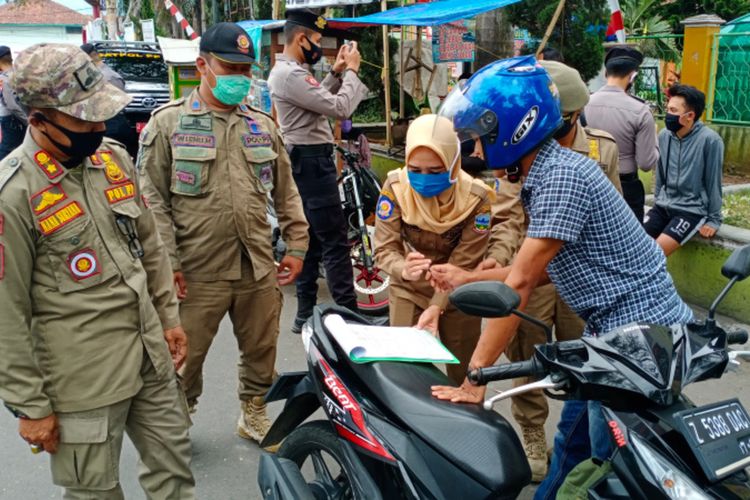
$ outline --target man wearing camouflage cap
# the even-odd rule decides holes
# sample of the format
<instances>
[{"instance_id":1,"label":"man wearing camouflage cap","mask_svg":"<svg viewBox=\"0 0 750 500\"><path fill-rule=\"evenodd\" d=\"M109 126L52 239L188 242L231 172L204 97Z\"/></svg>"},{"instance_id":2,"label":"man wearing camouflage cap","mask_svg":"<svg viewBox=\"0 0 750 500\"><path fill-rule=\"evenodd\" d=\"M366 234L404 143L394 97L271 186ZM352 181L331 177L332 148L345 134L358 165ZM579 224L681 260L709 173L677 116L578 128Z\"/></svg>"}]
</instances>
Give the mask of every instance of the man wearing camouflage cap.
<instances>
[{"instance_id":1,"label":"man wearing camouflage cap","mask_svg":"<svg viewBox=\"0 0 750 500\"><path fill-rule=\"evenodd\" d=\"M106 120L118 113L129 101L128 95L104 82L101 73L77 46L58 44L38 44L19 54L11 81L22 104L29 108L29 129L23 143L0 163L0 304L0 398L19 420L19 434L36 451L49 451L53 482L65 488L65 499L123 499L118 476L121 445L125 430L141 456L140 483L149 498L194 498L194 480L189 467L191 454L186 410L174 371L185 359L186 339L180 324L168 260L150 212L143 204L128 155L121 144L103 138Z\"/></svg>"},{"instance_id":2,"label":"man wearing camouflage cap","mask_svg":"<svg viewBox=\"0 0 750 500\"><path fill-rule=\"evenodd\" d=\"M292 178L290 162L273 119L246 104L252 65L255 61L254 50L247 33L236 23L223 22L212 26L203 34L196 63L202 82L190 95L171 102L154 112L140 139L141 147L138 163L144 188L169 253L181 302L180 313L190 341L187 359L181 374L189 406L193 412L203 389L202 371L204 362L222 319L229 313L240 352L238 396L242 405L236 432L243 438L260 442L270 427L264 397L273 380L282 298L279 285L291 284L301 271L308 244L307 226L298 192ZM288 252L275 264L271 246L272 232L266 217L269 196L273 201Z\"/></svg>"}]
</instances>

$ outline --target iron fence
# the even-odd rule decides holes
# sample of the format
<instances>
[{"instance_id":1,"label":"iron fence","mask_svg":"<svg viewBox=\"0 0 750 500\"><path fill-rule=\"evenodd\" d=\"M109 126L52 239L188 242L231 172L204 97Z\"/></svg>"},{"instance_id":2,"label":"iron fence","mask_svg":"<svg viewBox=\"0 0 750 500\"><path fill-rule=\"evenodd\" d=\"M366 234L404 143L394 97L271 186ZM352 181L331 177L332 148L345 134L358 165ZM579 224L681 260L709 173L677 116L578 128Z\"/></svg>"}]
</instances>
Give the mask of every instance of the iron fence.
<instances>
[{"instance_id":1,"label":"iron fence","mask_svg":"<svg viewBox=\"0 0 750 500\"><path fill-rule=\"evenodd\" d=\"M644 55L644 60L633 86L633 95L647 102L656 116L663 117L666 109L666 89L675 82L679 81L680 77L682 59L683 35L673 34L661 34L657 35L637 36L629 36L627 41L636 44Z\"/></svg>"},{"instance_id":2,"label":"iron fence","mask_svg":"<svg viewBox=\"0 0 750 500\"><path fill-rule=\"evenodd\" d=\"M713 40L711 58L711 71L708 90L706 115L707 121L740 125L750 125L750 32L742 33L718 33L713 35Z\"/></svg>"}]
</instances>

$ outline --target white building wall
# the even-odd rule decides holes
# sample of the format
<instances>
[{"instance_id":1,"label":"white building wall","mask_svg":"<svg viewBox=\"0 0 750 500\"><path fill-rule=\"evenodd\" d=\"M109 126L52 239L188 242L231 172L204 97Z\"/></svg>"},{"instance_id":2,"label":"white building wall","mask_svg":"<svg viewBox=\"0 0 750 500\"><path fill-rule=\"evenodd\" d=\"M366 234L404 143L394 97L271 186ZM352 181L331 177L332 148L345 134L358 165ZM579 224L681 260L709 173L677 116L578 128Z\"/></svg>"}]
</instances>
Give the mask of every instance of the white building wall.
<instances>
[{"instance_id":1,"label":"white building wall","mask_svg":"<svg viewBox=\"0 0 750 500\"><path fill-rule=\"evenodd\" d=\"M10 47L15 57L21 51L30 46L39 43L69 43L77 46L83 43L82 33L71 34L67 34L64 26L28 26L0 25L0 45L6 45Z\"/></svg>"}]
</instances>

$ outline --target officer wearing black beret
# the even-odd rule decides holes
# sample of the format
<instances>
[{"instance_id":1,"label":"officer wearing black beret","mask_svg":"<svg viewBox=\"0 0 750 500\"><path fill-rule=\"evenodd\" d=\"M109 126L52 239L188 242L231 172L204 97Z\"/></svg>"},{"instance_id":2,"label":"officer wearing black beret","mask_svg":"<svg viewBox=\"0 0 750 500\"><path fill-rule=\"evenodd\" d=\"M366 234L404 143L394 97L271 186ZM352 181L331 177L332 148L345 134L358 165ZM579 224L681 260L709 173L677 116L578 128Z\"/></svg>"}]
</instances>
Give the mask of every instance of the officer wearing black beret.
<instances>
[{"instance_id":1,"label":"officer wearing black beret","mask_svg":"<svg viewBox=\"0 0 750 500\"><path fill-rule=\"evenodd\" d=\"M618 45L610 48L605 57L607 85L594 93L585 109L585 115L589 126L609 133L614 137L619 149L619 175L624 198L639 221L643 221L644 214L645 192L644 187L638 176L638 169L649 171L658 163L659 155L656 138L656 128L653 116L648 105L629 93L643 59L643 54L633 46Z\"/></svg>"},{"instance_id":2,"label":"officer wearing black beret","mask_svg":"<svg viewBox=\"0 0 750 500\"><path fill-rule=\"evenodd\" d=\"M321 259L325 267L329 289L336 303L357 311L347 232L348 225L343 214L337 182L337 173L333 158L333 137L328 118L345 119L350 117L368 91L358 76L361 57L356 42L343 45L333 63L331 72L319 83L309 70L322 58L321 40L324 34L333 34L326 19L309 10L288 10L284 32L286 40L283 55L279 55L269 77L269 85L284 139L292 161L293 175L303 201L304 210L309 224L310 242L302 273L297 280L298 309L292 331L298 334L316 303L318 271Z\"/></svg>"}]
</instances>

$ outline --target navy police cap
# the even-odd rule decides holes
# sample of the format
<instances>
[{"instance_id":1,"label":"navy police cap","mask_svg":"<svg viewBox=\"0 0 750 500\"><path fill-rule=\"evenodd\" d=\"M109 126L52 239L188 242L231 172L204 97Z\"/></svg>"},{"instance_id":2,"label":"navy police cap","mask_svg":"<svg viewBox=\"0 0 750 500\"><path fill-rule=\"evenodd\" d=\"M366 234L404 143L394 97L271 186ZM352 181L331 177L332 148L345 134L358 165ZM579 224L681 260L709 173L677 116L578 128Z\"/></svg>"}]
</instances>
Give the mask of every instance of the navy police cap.
<instances>
[{"instance_id":1,"label":"navy police cap","mask_svg":"<svg viewBox=\"0 0 750 500\"><path fill-rule=\"evenodd\" d=\"M255 57L254 48L246 31L237 24L230 22L221 22L213 25L202 35L199 48L201 52L209 53L222 61L234 64L251 64L255 62Z\"/></svg>"}]
</instances>

